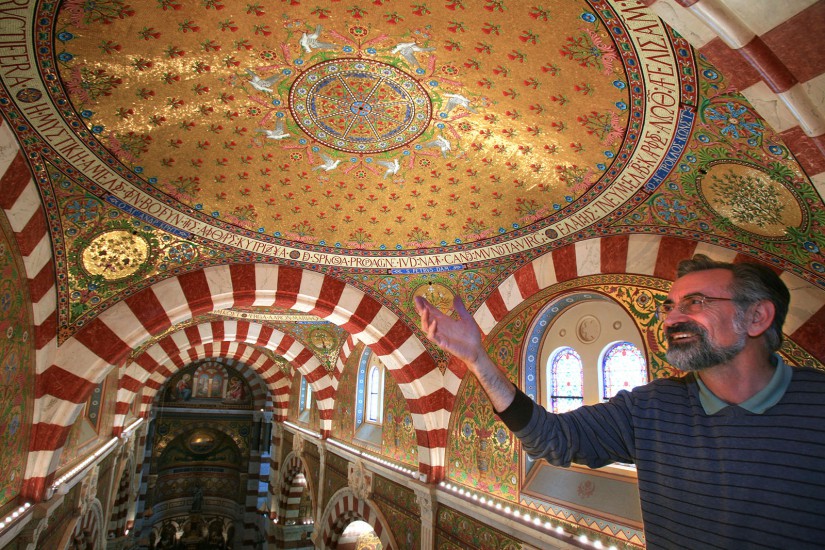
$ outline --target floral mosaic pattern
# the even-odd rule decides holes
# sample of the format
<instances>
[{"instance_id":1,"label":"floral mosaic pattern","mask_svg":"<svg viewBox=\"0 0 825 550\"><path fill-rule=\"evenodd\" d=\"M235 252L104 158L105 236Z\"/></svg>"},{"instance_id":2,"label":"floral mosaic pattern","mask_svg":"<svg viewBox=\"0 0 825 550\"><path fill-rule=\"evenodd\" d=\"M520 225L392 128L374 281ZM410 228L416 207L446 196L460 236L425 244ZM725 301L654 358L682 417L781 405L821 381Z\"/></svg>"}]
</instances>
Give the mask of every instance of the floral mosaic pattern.
<instances>
[{"instance_id":1,"label":"floral mosaic pattern","mask_svg":"<svg viewBox=\"0 0 825 550\"><path fill-rule=\"evenodd\" d=\"M20 253L15 253L7 237L10 233L6 227L0 227L0 470L3 474L0 478L0 508L13 500L19 492L22 484L29 441L33 406L34 370L33 342L30 338L33 327L27 304L27 293L20 288L26 288L24 270L14 259Z\"/></svg>"},{"instance_id":2,"label":"floral mosaic pattern","mask_svg":"<svg viewBox=\"0 0 825 550\"><path fill-rule=\"evenodd\" d=\"M360 343L351 351L338 383L335 399L336 414L332 417L332 436L348 443L353 443L355 420L355 408L357 384L358 365L365 346Z\"/></svg>"},{"instance_id":3,"label":"floral mosaic pattern","mask_svg":"<svg viewBox=\"0 0 825 550\"><path fill-rule=\"evenodd\" d=\"M440 549L461 550L471 549L488 550L518 550L523 547L521 542L508 536L501 532L491 528L485 524L454 509L442 505L438 507L436 518L437 527L436 538L436 547Z\"/></svg>"},{"instance_id":4,"label":"floral mosaic pattern","mask_svg":"<svg viewBox=\"0 0 825 550\"><path fill-rule=\"evenodd\" d=\"M334 453L325 453L326 464L325 477L325 485L323 493L323 502L321 508L324 509L336 492L344 488L348 487L348 461L344 458Z\"/></svg>"},{"instance_id":5,"label":"floral mosaic pattern","mask_svg":"<svg viewBox=\"0 0 825 550\"><path fill-rule=\"evenodd\" d=\"M394 535L398 544L402 548L421 548L421 523L420 512L414 492L405 487L380 476L374 476L373 499L379 503L379 508L387 521L389 529Z\"/></svg>"},{"instance_id":6,"label":"floral mosaic pattern","mask_svg":"<svg viewBox=\"0 0 825 550\"><path fill-rule=\"evenodd\" d=\"M518 458L515 452L515 441L511 433L494 415L488 399L474 379L467 377L463 391L457 401L458 405L454 412L448 453L450 478L456 481L510 500L517 500L518 477L517 472Z\"/></svg>"},{"instance_id":7,"label":"floral mosaic pattern","mask_svg":"<svg viewBox=\"0 0 825 550\"><path fill-rule=\"evenodd\" d=\"M383 437L382 452L388 458L404 464L413 469L418 468L418 445L412 419L406 399L391 374L387 373L385 377Z\"/></svg>"}]
</instances>

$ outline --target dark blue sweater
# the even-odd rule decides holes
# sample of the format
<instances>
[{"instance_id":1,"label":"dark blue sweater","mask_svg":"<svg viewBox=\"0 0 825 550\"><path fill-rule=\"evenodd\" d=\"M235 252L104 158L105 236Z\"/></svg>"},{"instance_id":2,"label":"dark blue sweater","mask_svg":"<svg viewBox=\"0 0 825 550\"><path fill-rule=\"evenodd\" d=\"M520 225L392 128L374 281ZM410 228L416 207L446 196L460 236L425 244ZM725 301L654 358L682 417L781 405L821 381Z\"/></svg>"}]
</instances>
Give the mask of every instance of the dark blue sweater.
<instances>
[{"instance_id":1,"label":"dark blue sweater","mask_svg":"<svg viewBox=\"0 0 825 550\"><path fill-rule=\"evenodd\" d=\"M788 549L825 548L825 373L813 369L795 368L788 388L777 404L758 415L737 406L729 406L712 415L706 414L700 402L696 380L692 375L655 381L630 392L622 391L607 403L582 407L569 413L553 416L520 391L512 405L499 415L520 440L525 451L535 458L543 458L557 466L569 466L571 462L597 467L616 461L636 463L644 526L648 548Z\"/></svg>"}]
</instances>

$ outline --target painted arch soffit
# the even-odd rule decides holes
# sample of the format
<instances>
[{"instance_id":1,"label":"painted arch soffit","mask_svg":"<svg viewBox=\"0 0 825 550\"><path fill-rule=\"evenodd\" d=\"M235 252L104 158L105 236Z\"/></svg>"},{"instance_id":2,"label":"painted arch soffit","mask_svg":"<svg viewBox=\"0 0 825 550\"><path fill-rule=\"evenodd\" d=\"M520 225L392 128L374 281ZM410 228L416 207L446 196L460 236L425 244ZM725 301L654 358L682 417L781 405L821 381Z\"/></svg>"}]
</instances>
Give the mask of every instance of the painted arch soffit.
<instances>
[{"instance_id":1,"label":"painted arch soffit","mask_svg":"<svg viewBox=\"0 0 825 550\"><path fill-rule=\"evenodd\" d=\"M313 353L329 373L334 371L338 356L349 335L344 329L332 323L322 320L315 316L292 311L277 311L273 308L254 307L250 306L219 310L209 314L196 316L191 319L176 324L148 339L135 348L130 354L126 364L133 362L153 346L176 333L192 327L226 322L259 325L273 329L296 340ZM281 356L267 347L247 342L238 342L256 349L275 363L282 366L285 372L289 373L289 363Z\"/></svg>"}]
</instances>

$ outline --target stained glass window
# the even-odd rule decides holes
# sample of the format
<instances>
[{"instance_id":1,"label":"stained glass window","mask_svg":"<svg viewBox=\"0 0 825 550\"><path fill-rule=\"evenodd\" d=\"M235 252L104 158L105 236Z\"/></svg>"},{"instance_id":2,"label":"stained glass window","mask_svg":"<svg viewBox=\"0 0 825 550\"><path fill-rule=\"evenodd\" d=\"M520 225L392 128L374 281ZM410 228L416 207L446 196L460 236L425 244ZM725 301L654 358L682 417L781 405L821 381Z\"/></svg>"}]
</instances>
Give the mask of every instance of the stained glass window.
<instances>
[{"instance_id":1,"label":"stained glass window","mask_svg":"<svg viewBox=\"0 0 825 550\"><path fill-rule=\"evenodd\" d=\"M562 347L553 352L548 361L548 385L549 407L554 413L566 412L580 407L583 402L583 365L580 356L572 347Z\"/></svg>"},{"instance_id":2,"label":"stained glass window","mask_svg":"<svg viewBox=\"0 0 825 550\"><path fill-rule=\"evenodd\" d=\"M611 344L603 354L602 365L602 398L606 401L620 390L628 390L647 383L647 371L645 358L641 351L632 343L624 341Z\"/></svg>"}]
</instances>

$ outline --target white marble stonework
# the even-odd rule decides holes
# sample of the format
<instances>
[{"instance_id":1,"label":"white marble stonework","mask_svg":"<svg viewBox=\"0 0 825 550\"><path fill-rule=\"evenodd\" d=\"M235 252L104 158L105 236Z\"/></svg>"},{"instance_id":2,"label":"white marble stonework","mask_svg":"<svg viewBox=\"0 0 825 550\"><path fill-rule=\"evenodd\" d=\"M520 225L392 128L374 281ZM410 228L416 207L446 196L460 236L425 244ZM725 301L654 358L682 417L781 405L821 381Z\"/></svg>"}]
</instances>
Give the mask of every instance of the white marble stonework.
<instances>
[{"instance_id":1,"label":"white marble stonework","mask_svg":"<svg viewBox=\"0 0 825 550\"><path fill-rule=\"evenodd\" d=\"M577 272L579 277L601 273L601 239L589 239L591 240L580 241L575 243Z\"/></svg>"},{"instance_id":2,"label":"white marble stonework","mask_svg":"<svg viewBox=\"0 0 825 550\"><path fill-rule=\"evenodd\" d=\"M633 272L644 275L651 275L655 272L656 262L658 257L660 240L658 237L650 235L631 235L628 240L627 266L633 266Z\"/></svg>"},{"instance_id":3,"label":"white marble stonework","mask_svg":"<svg viewBox=\"0 0 825 550\"><path fill-rule=\"evenodd\" d=\"M731 10L735 12L752 31L758 35L763 35L811 5L815 4L817 0L723 0Z\"/></svg>"}]
</instances>

